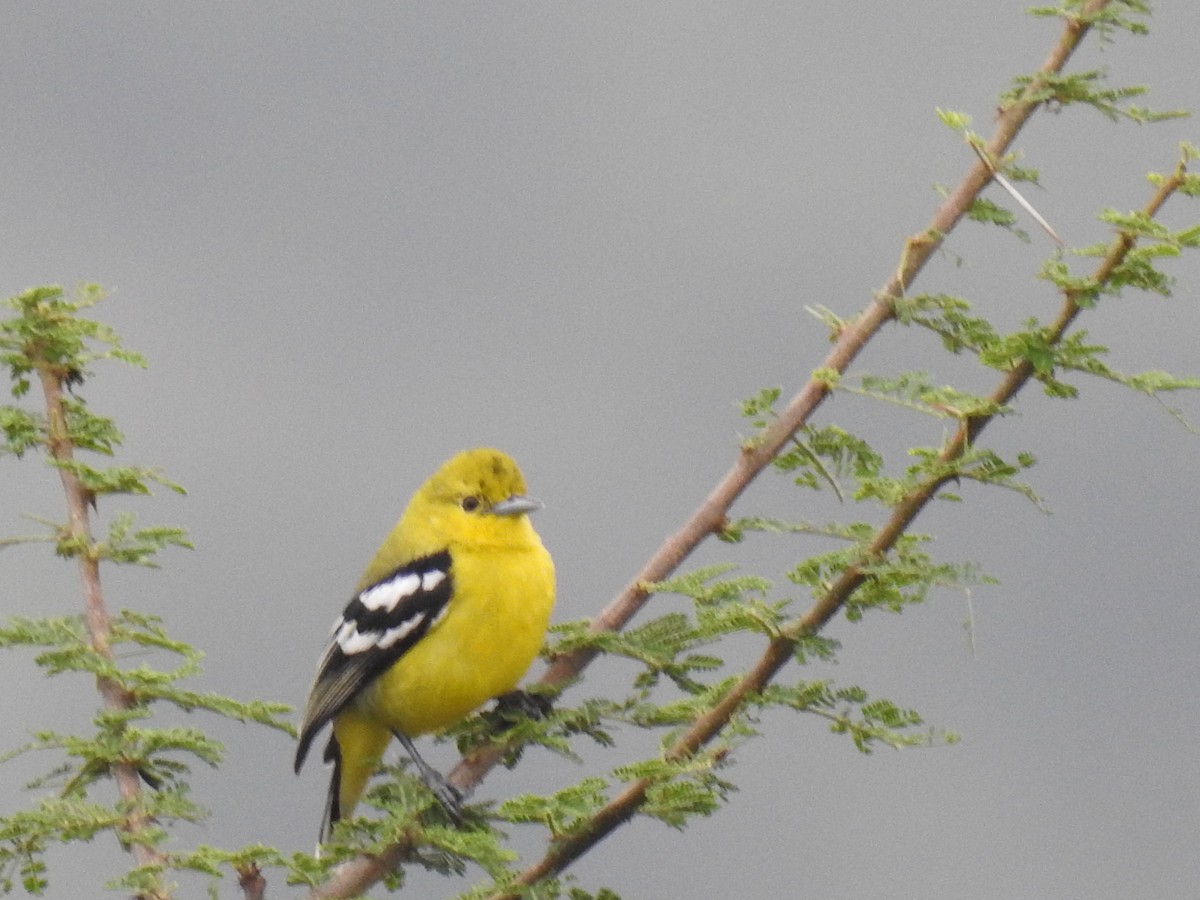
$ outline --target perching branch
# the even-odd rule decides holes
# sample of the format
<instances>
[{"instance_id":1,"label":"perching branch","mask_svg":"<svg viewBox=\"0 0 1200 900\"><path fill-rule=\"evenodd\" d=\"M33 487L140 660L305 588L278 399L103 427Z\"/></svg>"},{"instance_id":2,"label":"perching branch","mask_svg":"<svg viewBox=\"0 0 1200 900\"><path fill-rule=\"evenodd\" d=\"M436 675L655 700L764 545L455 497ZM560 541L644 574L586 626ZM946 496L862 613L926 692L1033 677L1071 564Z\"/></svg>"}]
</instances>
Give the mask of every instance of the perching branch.
<instances>
[{"instance_id":1,"label":"perching branch","mask_svg":"<svg viewBox=\"0 0 1200 900\"><path fill-rule=\"evenodd\" d=\"M722 531L733 503L808 421L832 389L826 381L811 377L776 418L758 435L752 445L744 447L731 468L677 533L668 538L620 593L593 620L591 631L620 630L638 613L649 597L644 585L666 579L706 537ZM844 373L868 341L894 316L893 302L903 297L906 290L991 180L993 168L978 159L921 232L907 240L900 266L861 314L844 328L819 369ZM1001 159L1041 101L1033 100L1044 84L1035 78L1016 101L1000 112L994 132L986 144L986 152L991 159ZM1088 19L1109 5L1110 0L1095 0L1075 19L1069 19L1057 43L1038 72L1043 76L1059 73L1089 29ZM487 748L470 753L452 772L450 781L465 791L474 787L502 755L502 748ZM539 682L545 685L560 685L578 676L596 654L594 650L583 649L556 659Z\"/></svg>"},{"instance_id":2,"label":"perching branch","mask_svg":"<svg viewBox=\"0 0 1200 900\"><path fill-rule=\"evenodd\" d=\"M747 700L762 691L792 658L798 639L818 632L837 614L866 577L864 566L889 552L918 515L953 476L945 475L924 481L897 504L890 518L877 532L858 563L848 566L828 590L805 614L786 624L779 636L771 640L761 658L713 708L701 716L663 755L670 762L689 758L718 735ZM546 855L519 875L513 886L528 886L558 873L627 820L645 803L647 792L656 782L644 777L631 783L592 817L587 827L555 842ZM938 457L945 464L960 459L996 414L988 414L964 420ZM1120 232L1088 282L1098 288L1105 286L1133 247L1136 239L1130 232ZM1029 360L1021 360L1001 380L988 399L998 408L1005 406L1028 384L1035 371ZM1081 310L1077 290L1065 290L1063 304L1055 321L1046 331L1048 345L1057 345ZM1150 220L1184 182L1185 162L1181 162L1172 177L1165 179L1142 212ZM518 893L500 893L491 900L516 900Z\"/></svg>"}]
</instances>

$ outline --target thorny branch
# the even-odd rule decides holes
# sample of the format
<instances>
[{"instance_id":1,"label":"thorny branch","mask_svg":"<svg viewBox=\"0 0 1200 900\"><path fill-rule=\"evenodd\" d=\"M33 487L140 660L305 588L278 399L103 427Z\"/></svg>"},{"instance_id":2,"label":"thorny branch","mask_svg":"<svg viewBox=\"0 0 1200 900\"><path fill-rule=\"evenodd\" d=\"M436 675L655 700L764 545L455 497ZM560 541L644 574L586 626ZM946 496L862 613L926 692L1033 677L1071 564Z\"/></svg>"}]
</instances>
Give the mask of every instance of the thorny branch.
<instances>
[{"instance_id":1,"label":"thorny branch","mask_svg":"<svg viewBox=\"0 0 1200 900\"><path fill-rule=\"evenodd\" d=\"M68 507L67 539L75 549L84 597L85 622L92 651L109 661L113 659L111 649L112 625L101 587L99 558L91 551L94 545L89 510L94 501L94 496L69 466L74 457L74 448L69 433L63 392L71 373L47 360L34 347L30 357L38 360L37 370L47 412L48 433L47 446L50 457L60 464L58 468ZM166 861L163 855L136 837L150 822L145 814L138 811L142 787L136 767L128 762L117 762L110 767L119 795L131 811L122 831L138 865L143 867L160 866ZM98 677L97 687L107 710L129 710L135 701L121 685L109 678ZM139 900L157 900L158 894L141 894Z\"/></svg>"},{"instance_id":2,"label":"thorny branch","mask_svg":"<svg viewBox=\"0 0 1200 900\"><path fill-rule=\"evenodd\" d=\"M860 563L847 567L824 595L804 615L787 624L756 663L716 706L700 717L663 755L669 761L685 760L719 734L748 697L761 692L790 660L798 638L818 632L832 619L866 577L862 565L887 553L919 514L953 475L946 475L926 481L906 496L897 506L865 550ZM563 869L633 815L655 781L645 777L630 784L594 816L588 829L556 842L542 860L529 867L514 882L519 886L532 884ZM941 463L959 459L996 415L983 415L965 420L938 456ZM1034 366L1024 359L1006 374L989 397L995 409L1004 407L1033 378ZM1132 235L1123 232L1116 238L1090 280L1096 286L1103 286L1136 243ZM1059 315L1047 331L1048 344L1057 345L1081 310L1076 292L1066 290ZM1151 219L1183 182L1184 170L1182 162L1174 176L1164 181L1142 212ZM492 900L516 898L519 894L497 894Z\"/></svg>"}]
</instances>

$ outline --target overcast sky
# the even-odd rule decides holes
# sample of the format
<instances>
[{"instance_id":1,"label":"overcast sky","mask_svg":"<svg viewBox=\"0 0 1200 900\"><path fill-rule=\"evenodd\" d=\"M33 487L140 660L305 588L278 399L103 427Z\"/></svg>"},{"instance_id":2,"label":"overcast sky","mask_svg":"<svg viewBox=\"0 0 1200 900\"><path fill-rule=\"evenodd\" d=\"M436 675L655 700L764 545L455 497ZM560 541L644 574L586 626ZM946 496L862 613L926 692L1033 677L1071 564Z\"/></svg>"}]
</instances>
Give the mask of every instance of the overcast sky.
<instances>
[{"instance_id":1,"label":"overcast sky","mask_svg":"<svg viewBox=\"0 0 1200 900\"><path fill-rule=\"evenodd\" d=\"M468 445L493 444L514 454L546 508L535 520L559 567L558 622L593 615L710 490L748 430L736 402L767 385L795 391L829 346L811 306L853 315L894 270L904 245L974 158L934 114L938 106L969 113L986 134L1001 90L1045 59L1060 24L1023 15L1023 3L910 3L168 4L27 3L8 8L0 35L0 293L41 283L99 281L112 295L96 313L150 359L149 374L103 366L86 395L127 433L126 461L159 465L189 489L189 498L130 501L145 521L186 524L198 549L168 554L163 571L113 574L111 604L151 610L208 654L202 688L302 704L328 627L409 494L443 458ZM964 735L960 745L863 757L814 717L770 715L725 774L740 788L724 811L680 833L643 821L618 831L574 869L582 887L642 897L797 896L817 898L1162 898L1194 896L1200 883L1197 672L1200 567L1195 552L1200 443L1152 401L1088 381L1078 402L1050 401L1035 389L986 436L990 447L1039 456L1030 480L1053 514L998 490L963 489L967 503L921 517L941 559L978 561L1001 586L935 596L924 608L829 628L845 646L837 666L790 674L862 685ZM1070 245L1108 239L1094 213L1143 205L1146 170L1173 167L1179 140L1200 138L1195 120L1140 127L1076 109L1036 117L1018 145L1043 182L1030 196ZM312 847L328 775L316 764L296 779L284 735L219 725L230 759L218 774L198 773L195 793L214 815L187 840ZM1030 244L977 225L956 232L916 288L965 295L1006 328L1055 309L1054 291L1033 276L1051 246L1030 222ZM1198 373L1200 261L1170 262L1178 296L1110 299L1080 322L1121 368ZM1161 2L1149 38L1091 39L1073 69L1108 68L1114 84L1150 83L1150 106L1200 108L1194 63L1200 4ZM96 701L85 683L51 692L22 654L2 659L4 749L40 725L85 728ZM79 608L73 570L35 547L0 556L2 611L61 614ZM860 359L856 372L930 371L935 379L985 390L992 382L925 335L891 328ZM861 431L904 467L906 446L939 442L941 423L839 396L817 418ZM20 514L61 515L53 475L33 461L0 465L0 532L29 532ZM783 575L819 543L764 537L739 548L709 547L690 565L726 559L777 582L776 596L805 599ZM582 768L532 751L516 773L494 773L479 797L552 789L628 760L620 753L597 755ZM755 486L735 510L814 519L879 517L792 490L777 476ZM97 896L96 882L125 865L107 842L55 858L51 897ZM0 770L1 808L25 801L17 787L49 762L22 759ZM604 693L626 669L600 661L567 699ZM1196 205L1174 199L1165 219L1176 228L1200 220ZM427 878L413 892L436 897L464 888ZM536 853L537 832L515 829L517 847ZM430 755L444 769L455 757L442 745ZM1200 399L1177 399L1200 422Z\"/></svg>"}]
</instances>

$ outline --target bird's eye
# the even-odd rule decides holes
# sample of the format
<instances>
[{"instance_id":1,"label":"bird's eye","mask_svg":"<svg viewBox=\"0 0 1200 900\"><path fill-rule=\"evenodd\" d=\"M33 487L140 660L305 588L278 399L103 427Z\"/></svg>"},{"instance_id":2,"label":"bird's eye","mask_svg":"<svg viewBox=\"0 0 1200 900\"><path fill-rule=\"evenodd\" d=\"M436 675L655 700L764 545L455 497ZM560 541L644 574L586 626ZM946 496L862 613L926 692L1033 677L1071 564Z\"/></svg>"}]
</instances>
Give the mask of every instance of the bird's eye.
<instances>
[{"instance_id":1,"label":"bird's eye","mask_svg":"<svg viewBox=\"0 0 1200 900\"><path fill-rule=\"evenodd\" d=\"M461 508L467 512L472 512L479 508L480 504L479 498L475 496L466 496L461 501Z\"/></svg>"}]
</instances>

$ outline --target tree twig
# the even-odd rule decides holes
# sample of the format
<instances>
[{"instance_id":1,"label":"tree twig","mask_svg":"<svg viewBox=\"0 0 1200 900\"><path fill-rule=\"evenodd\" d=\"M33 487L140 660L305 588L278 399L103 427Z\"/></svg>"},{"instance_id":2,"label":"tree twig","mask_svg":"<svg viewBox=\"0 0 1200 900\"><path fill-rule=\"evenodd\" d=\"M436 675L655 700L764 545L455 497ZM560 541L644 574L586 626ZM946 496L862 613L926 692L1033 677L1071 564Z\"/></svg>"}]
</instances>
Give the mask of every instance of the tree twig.
<instances>
[{"instance_id":1,"label":"tree twig","mask_svg":"<svg viewBox=\"0 0 1200 900\"><path fill-rule=\"evenodd\" d=\"M649 597L644 585L666 579L706 537L722 530L733 503L806 423L830 391L828 384L812 377L779 414L737 458L731 468L677 533L668 538L620 593L593 620L591 631L619 630L635 616ZM901 266L860 315L844 328L819 368L844 373L868 341L893 317L893 301L900 298L994 175L991 166L980 160L975 163L921 233L908 239ZM991 158L1001 158L1041 101L1033 100L1044 84L1035 78L1016 101L1002 111L985 149ZM473 752L456 767L449 780L464 791L474 786L504 752L499 748ZM1074 18L1066 23L1062 35L1038 73L1045 75L1059 73L1089 28ZM556 686L576 677L594 657L596 651L582 650L556 658L539 683ZM1097 0L1086 7L1079 18L1085 19L1109 5L1108 0Z\"/></svg>"},{"instance_id":2,"label":"tree twig","mask_svg":"<svg viewBox=\"0 0 1200 900\"><path fill-rule=\"evenodd\" d=\"M863 566L889 552L910 524L954 475L943 475L923 483L899 502L886 523L877 532L858 563L847 567L823 596L804 615L787 624L779 636L771 640L761 658L715 706L700 717L663 755L668 762L689 758L719 734L750 696L758 695L791 660L798 638L819 632L840 610L867 576ZM528 886L558 873L634 815L656 780L644 777L629 784L593 816L588 826L554 842L545 856L522 872L513 885ZM996 416L991 414L965 420L937 457L945 464L961 458L975 439ZM988 399L997 409L1009 403L1034 375L1034 366L1024 359L1005 375ZM1135 244L1132 234L1121 232L1089 280L1096 285L1104 285ZM1059 343L1081 310L1077 292L1067 290L1057 320L1047 329L1047 342L1052 345ZM1169 197L1183 184L1183 163L1174 175L1163 182L1142 212L1149 218L1154 217ZM521 895L507 892L492 896L491 900L515 900Z\"/></svg>"},{"instance_id":3,"label":"tree twig","mask_svg":"<svg viewBox=\"0 0 1200 900\"><path fill-rule=\"evenodd\" d=\"M258 865L252 863L236 867L239 887L242 891L244 900L265 900L267 882Z\"/></svg>"},{"instance_id":4,"label":"tree twig","mask_svg":"<svg viewBox=\"0 0 1200 900\"><path fill-rule=\"evenodd\" d=\"M114 660L111 649L112 624L101 587L99 558L92 552L93 540L89 510L94 498L68 464L74 459L74 449L69 432L63 392L69 373L46 359L34 349L33 357L37 360L37 370L47 412L47 450L57 464L68 507L68 536L74 546L83 593L85 621L92 651L108 661ZM135 765L117 761L110 766L120 797L131 811L121 831L128 839L128 845L138 865L144 867L162 866L165 862L163 854L137 837L150 822L138 803L142 788ZM134 706L134 700L120 684L108 677L97 677L97 688L107 710L128 710ZM157 900L168 895L157 892L138 895L140 900Z\"/></svg>"}]
</instances>

